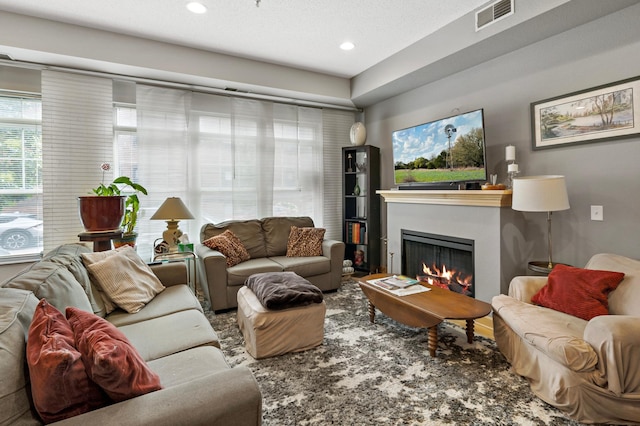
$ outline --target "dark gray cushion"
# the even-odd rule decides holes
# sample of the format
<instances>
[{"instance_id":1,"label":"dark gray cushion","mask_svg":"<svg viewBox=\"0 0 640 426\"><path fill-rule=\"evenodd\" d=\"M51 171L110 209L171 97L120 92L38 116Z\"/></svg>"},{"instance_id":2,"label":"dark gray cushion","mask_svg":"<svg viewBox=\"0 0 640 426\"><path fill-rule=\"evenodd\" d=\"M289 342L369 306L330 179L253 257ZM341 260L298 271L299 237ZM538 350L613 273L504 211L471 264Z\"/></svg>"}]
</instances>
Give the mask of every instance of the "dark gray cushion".
<instances>
[{"instance_id":1,"label":"dark gray cushion","mask_svg":"<svg viewBox=\"0 0 640 426\"><path fill-rule=\"evenodd\" d=\"M246 286L251 289L263 306L268 309L276 310L308 305L314 303L321 303L323 300L323 295L321 291L307 280L292 272L268 272L251 275L246 281Z\"/></svg>"}]
</instances>

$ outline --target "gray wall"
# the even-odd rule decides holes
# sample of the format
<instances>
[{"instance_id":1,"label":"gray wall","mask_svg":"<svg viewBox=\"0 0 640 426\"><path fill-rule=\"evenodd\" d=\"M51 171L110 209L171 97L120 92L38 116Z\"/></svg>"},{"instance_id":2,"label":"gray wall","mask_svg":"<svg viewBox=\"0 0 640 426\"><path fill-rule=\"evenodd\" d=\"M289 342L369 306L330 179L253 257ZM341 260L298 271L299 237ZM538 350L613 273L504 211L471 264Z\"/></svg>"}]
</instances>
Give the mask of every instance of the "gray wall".
<instances>
[{"instance_id":1,"label":"gray wall","mask_svg":"<svg viewBox=\"0 0 640 426\"><path fill-rule=\"evenodd\" d=\"M566 176L571 210L553 213L553 240L554 260L582 267L592 255L599 252L612 252L640 259L640 137L535 151L531 149L530 103L640 75L640 4L560 34L376 104L366 108L367 143L381 147L382 189L393 188L391 134L394 130L479 108L484 108L489 173L498 173L500 181L506 179L505 145L515 144L521 175L561 174ZM522 218L521 236L513 240L512 250L524 259L520 273L526 274L526 261L546 259L546 213L516 213ZM604 222L590 221L590 205L604 205ZM386 213L381 228L386 230Z\"/></svg>"}]
</instances>

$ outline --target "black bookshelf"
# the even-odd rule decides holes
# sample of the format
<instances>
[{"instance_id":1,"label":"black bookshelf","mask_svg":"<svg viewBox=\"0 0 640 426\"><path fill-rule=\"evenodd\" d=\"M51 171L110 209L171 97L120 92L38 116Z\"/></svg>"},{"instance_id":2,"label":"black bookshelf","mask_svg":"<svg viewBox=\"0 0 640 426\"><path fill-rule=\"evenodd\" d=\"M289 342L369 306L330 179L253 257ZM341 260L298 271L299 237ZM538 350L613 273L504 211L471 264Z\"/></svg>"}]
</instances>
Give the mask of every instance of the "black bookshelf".
<instances>
[{"instance_id":1,"label":"black bookshelf","mask_svg":"<svg viewBox=\"0 0 640 426\"><path fill-rule=\"evenodd\" d=\"M374 273L380 270L380 197L376 192L380 187L380 149L374 146L363 145L342 148L343 170L342 188L343 198L343 240L345 244L345 259L352 260L355 271L360 272Z\"/></svg>"}]
</instances>

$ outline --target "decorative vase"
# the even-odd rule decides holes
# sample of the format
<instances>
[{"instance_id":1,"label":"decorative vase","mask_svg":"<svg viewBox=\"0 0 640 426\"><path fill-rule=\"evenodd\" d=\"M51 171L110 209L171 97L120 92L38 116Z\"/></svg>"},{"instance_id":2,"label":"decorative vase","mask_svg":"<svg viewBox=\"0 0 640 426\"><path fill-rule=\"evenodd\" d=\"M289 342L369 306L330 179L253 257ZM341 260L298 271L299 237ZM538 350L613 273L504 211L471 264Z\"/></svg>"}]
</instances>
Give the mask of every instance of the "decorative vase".
<instances>
[{"instance_id":1,"label":"decorative vase","mask_svg":"<svg viewBox=\"0 0 640 426\"><path fill-rule=\"evenodd\" d=\"M119 230L125 213L125 196L79 196L78 200L79 214L81 222L86 232L100 232L115 231Z\"/></svg>"},{"instance_id":2,"label":"decorative vase","mask_svg":"<svg viewBox=\"0 0 640 426\"><path fill-rule=\"evenodd\" d=\"M360 187L357 181L356 182L355 186L353 190L353 195L358 196L360 195L361 191Z\"/></svg>"},{"instance_id":3,"label":"decorative vase","mask_svg":"<svg viewBox=\"0 0 640 426\"><path fill-rule=\"evenodd\" d=\"M362 122L357 122L352 125L350 132L350 138L352 145L359 146L364 145L366 140L366 128Z\"/></svg>"},{"instance_id":4,"label":"decorative vase","mask_svg":"<svg viewBox=\"0 0 640 426\"><path fill-rule=\"evenodd\" d=\"M134 232L134 233L123 234L121 238L117 238L112 240L114 248L116 249L126 245L128 245L135 249L136 247L136 243L138 234Z\"/></svg>"}]
</instances>

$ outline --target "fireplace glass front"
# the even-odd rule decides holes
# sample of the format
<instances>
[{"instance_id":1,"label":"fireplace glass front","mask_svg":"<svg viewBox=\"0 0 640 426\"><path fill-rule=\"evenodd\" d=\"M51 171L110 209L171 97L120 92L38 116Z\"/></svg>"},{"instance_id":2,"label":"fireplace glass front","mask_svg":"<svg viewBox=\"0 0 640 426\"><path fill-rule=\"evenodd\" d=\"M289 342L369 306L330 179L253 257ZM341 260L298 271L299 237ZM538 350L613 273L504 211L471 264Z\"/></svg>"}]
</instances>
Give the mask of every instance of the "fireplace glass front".
<instances>
[{"instance_id":1,"label":"fireplace glass front","mask_svg":"<svg viewBox=\"0 0 640 426\"><path fill-rule=\"evenodd\" d=\"M402 251L401 256L401 273L406 276L413 277L425 282L475 298L474 273L474 241L456 237L432 234L402 229L401 234Z\"/></svg>"}]
</instances>

